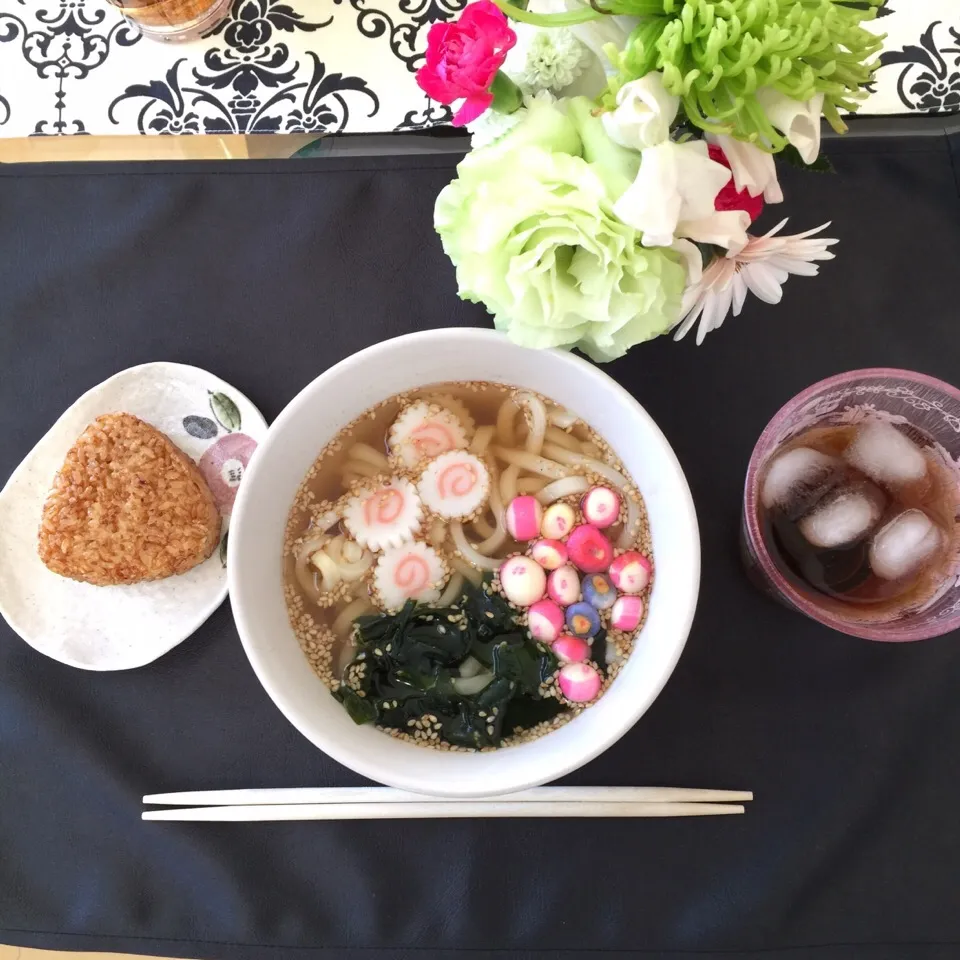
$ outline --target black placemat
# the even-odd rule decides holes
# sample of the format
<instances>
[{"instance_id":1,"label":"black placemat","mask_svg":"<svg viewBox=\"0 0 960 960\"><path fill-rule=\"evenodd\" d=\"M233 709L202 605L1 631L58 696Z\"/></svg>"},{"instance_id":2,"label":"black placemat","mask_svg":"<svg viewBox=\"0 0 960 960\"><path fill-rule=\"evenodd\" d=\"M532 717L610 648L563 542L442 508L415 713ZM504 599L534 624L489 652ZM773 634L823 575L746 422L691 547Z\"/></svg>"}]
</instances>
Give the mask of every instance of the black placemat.
<instances>
[{"instance_id":1,"label":"black placemat","mask_svg":"<svg viewBox=\"0 0 960 960\"><path fill-rule=\"evenodd\" d=\"M752 444L779 404L817 378L855 367L895 364L960 382L957 342L960 203L947 139L832 143L837 176L784 173L785 213L796 231L832 218L838 256L816 280L792 278L778 308L753 301L700 348L663 339L606 368L644 403L673 443L691 483L700 516L704 558L701 606L686 652L664 693L632 732L567 782L583 784L664 784L753 788L758 798L745 818L667 821L503 821L226 825L142 824L142 793L208 787L352 784L358 781L303 740L269 701L246 662L226 604L193 638L149 667L121 674L81 673L42 657L0 625L0 943L238 958L317 953L347 958L447 956L449 951L589 956L592 951L678 958L954 958L960 949L960 643L955 636L904 646L874 644L834 634L763 599L748 586L736 559L742 478ZM416 158L290 162L0 167L0 478L5 478L62 410L83 390L132 363L168 358L207 367L247 393L269 418L322 369L362 346L420 327L486 323L484 311L456 300L453 274L430 227L433 198L452 173L450 159Z\"/></svg>"}]
</instances>

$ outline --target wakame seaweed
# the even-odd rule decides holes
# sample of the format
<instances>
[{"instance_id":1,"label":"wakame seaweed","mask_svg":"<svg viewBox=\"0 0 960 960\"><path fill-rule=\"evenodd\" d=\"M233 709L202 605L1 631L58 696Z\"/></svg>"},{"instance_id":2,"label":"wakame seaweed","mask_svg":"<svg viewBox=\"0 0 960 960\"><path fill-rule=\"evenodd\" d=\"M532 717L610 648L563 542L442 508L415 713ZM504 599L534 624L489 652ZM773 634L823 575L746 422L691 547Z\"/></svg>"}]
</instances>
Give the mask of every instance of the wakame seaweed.
<instances>
[{"instance_id":1,"label":"wakame seaweed","mask_svg":"<svg viewBox=\"0 0 960 960\"><path fill-rule=\"evenodd\" d=\"M422 730L452 744L474 748L498 745L519 726L527 728L557 715L564 708L554 697L542 697L542 687L557 670L557 659L546 646L529 638L506 601L491 590L489 577L479 588L468 584L459 604L438 610L409 600L398 613L359 617L355 622L356 654L344 672L342 684L334 694L357 724L371 723L408 732ZM473 694L461 694L456 689L460 665L470 655L493 677L483 689Z\"/></svg>"}]
</instances>

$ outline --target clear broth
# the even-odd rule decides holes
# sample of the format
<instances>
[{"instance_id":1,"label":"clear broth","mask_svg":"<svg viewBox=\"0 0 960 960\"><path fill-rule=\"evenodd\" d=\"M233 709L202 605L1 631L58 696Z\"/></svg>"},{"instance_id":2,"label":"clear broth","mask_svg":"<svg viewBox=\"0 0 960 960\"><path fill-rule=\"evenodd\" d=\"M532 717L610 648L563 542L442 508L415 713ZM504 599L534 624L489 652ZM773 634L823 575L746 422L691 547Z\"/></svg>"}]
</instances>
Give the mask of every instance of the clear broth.
<instances>
[{"instance_id":1,"label":"clear broth","mask_svg":"<svg viewBox=\"0 0 960 960\"><path fill-rule=\"evenodd\" d=\"M359 615L375 612L367 576L331 605L319 606L303 589L296 575L297 546L316 531L316 523L331 507L365 479L350 475L350 465L358 461L349 451L361 443L389 457L388 431L404 406L416 400L451 397L469 413L477 429L486 426L495 430L491 446L498 444L497 424L504 402L524 391L509 386L487 382L444 382L392 397L373 407L337 433L333 440L323 449L301 485L288 517L283 560L284 589L291 623L312 667L331 689L337 688L342 671L353 651L350 635L352 621ZM598 433L579 420L562 430L569 445L577 445L581 454L592 455L628 478L626 489L635 506L637 518L629 547L643 551L653 562L646 511L636 487L609 446ZM642 626L629 635L608 629L608 640L615 645L617 657L609 666L604 689L613 680ZM471 573L478 582L481 573L459 556L448 532L438 550L454 572ZM478 525L464 525L470 543L480 543L496 520L489 507ZM521 468L516 481L520 493L532 493L549 481ZM528 426L519 406L512 420L512 448L522 448ZM489 556L502 559L525 550L530 546L509 539ZM484 461L497 468L491 473L491 483L500 484L506 464L487 450ZM614 544L624 534L622 521L604 531ZM586 475L591 482L605 482L585 468L572 466L569 473ZM554 726L571 718L582 708L572 704ZM547 448L558 439L555 426L548 428ZM431 542L427 520L417 538ZM384 477L398 472L393 461L379 476ZM554 402L541 396L549 412L561 409ZM573 504L579 501L579 495L567 499ZM346 533L341 524L334 532Z\"/></svg>"}]
</instances>

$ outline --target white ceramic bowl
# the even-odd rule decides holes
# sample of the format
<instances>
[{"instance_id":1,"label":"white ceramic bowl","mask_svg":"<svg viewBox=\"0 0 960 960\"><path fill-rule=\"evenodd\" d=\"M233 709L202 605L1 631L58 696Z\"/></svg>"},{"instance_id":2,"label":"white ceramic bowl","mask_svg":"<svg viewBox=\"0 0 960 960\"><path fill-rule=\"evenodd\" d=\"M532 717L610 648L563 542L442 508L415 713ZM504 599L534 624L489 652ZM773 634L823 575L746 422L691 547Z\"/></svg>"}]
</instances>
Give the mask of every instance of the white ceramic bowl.
<instances>
[{"instance_id":1,"label":"white ceramic bowl","mask_svg":"<svg viewBox=\"0 0 960 960\"><path fill-rule=\"evenodd\" d=\"M657 426L631 395L593 365L564 352L530 350L516 346L499 333L480 329L444 329L421 332L384 342L353 355L322 374L295 397L271 427L249 467L234 508L228 552L229 586L233 611L244 648L262 685L290 722L327 755L364 776L398 788L446 797L484 796L510 792L557 779L596 757L630 729L649 707L670 676L684 646L694 616L699 584L699 536L692 496L676 456ZM356 726L310 668L289 626L282 591L280 565L285 522L297 488L319 451L342 426L379 401L402 391L450 380L498 381L531 389L567 406L604 435L637 482L649 511L656 572L647 621L633 653L604 697L570 723L535 741L493 752L453 753L431 750L393 739L370 726Z\"/></svg>"}]
</instances>

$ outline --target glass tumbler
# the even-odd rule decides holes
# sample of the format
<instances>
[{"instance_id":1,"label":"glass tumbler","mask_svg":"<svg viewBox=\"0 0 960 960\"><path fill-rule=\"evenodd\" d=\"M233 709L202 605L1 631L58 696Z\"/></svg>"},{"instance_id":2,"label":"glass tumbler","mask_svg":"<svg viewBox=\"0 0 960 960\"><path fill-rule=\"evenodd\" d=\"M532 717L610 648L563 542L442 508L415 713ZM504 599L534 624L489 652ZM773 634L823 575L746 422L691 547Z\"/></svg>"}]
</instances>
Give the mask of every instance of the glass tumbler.
<instances>
[{"instance_id":1,"label":"glass tumbler","mask_svg":"<svg viewBox=\"0 0 960 960\"><path fill-rule=\"evenodd\" d=\"M783 406L763 431L751 455L746 478L741 529L741 553L748 575L755 584L784 605L842 633L878 641L913 641L939 636L960 627L960 580L956 548L942 569L942 577L936 590L922 605L887 620L867 619L851 604L832 603L797 577L785 576L768 551L762 532L759 490L767 462L785 443L812 427L856 424L869 417L912 427L911 436L926 438L926 452L945 468L944 475L960 486L960 390L929 376L898 369L874 368L840 374L812 385Z\"/></svg>"},{"instance_id":2,"label":"glass tumbler","mask_svg":"<svg viewBox=\"0 0 960 960\"><path fill-rule=\"evenodd\" d=\"M144 36L162 40L175 41L194 39L213 28L228 15L232 0L106 0L119 10L126 18L137 25Z\"/></svg>"}]
</instances>

